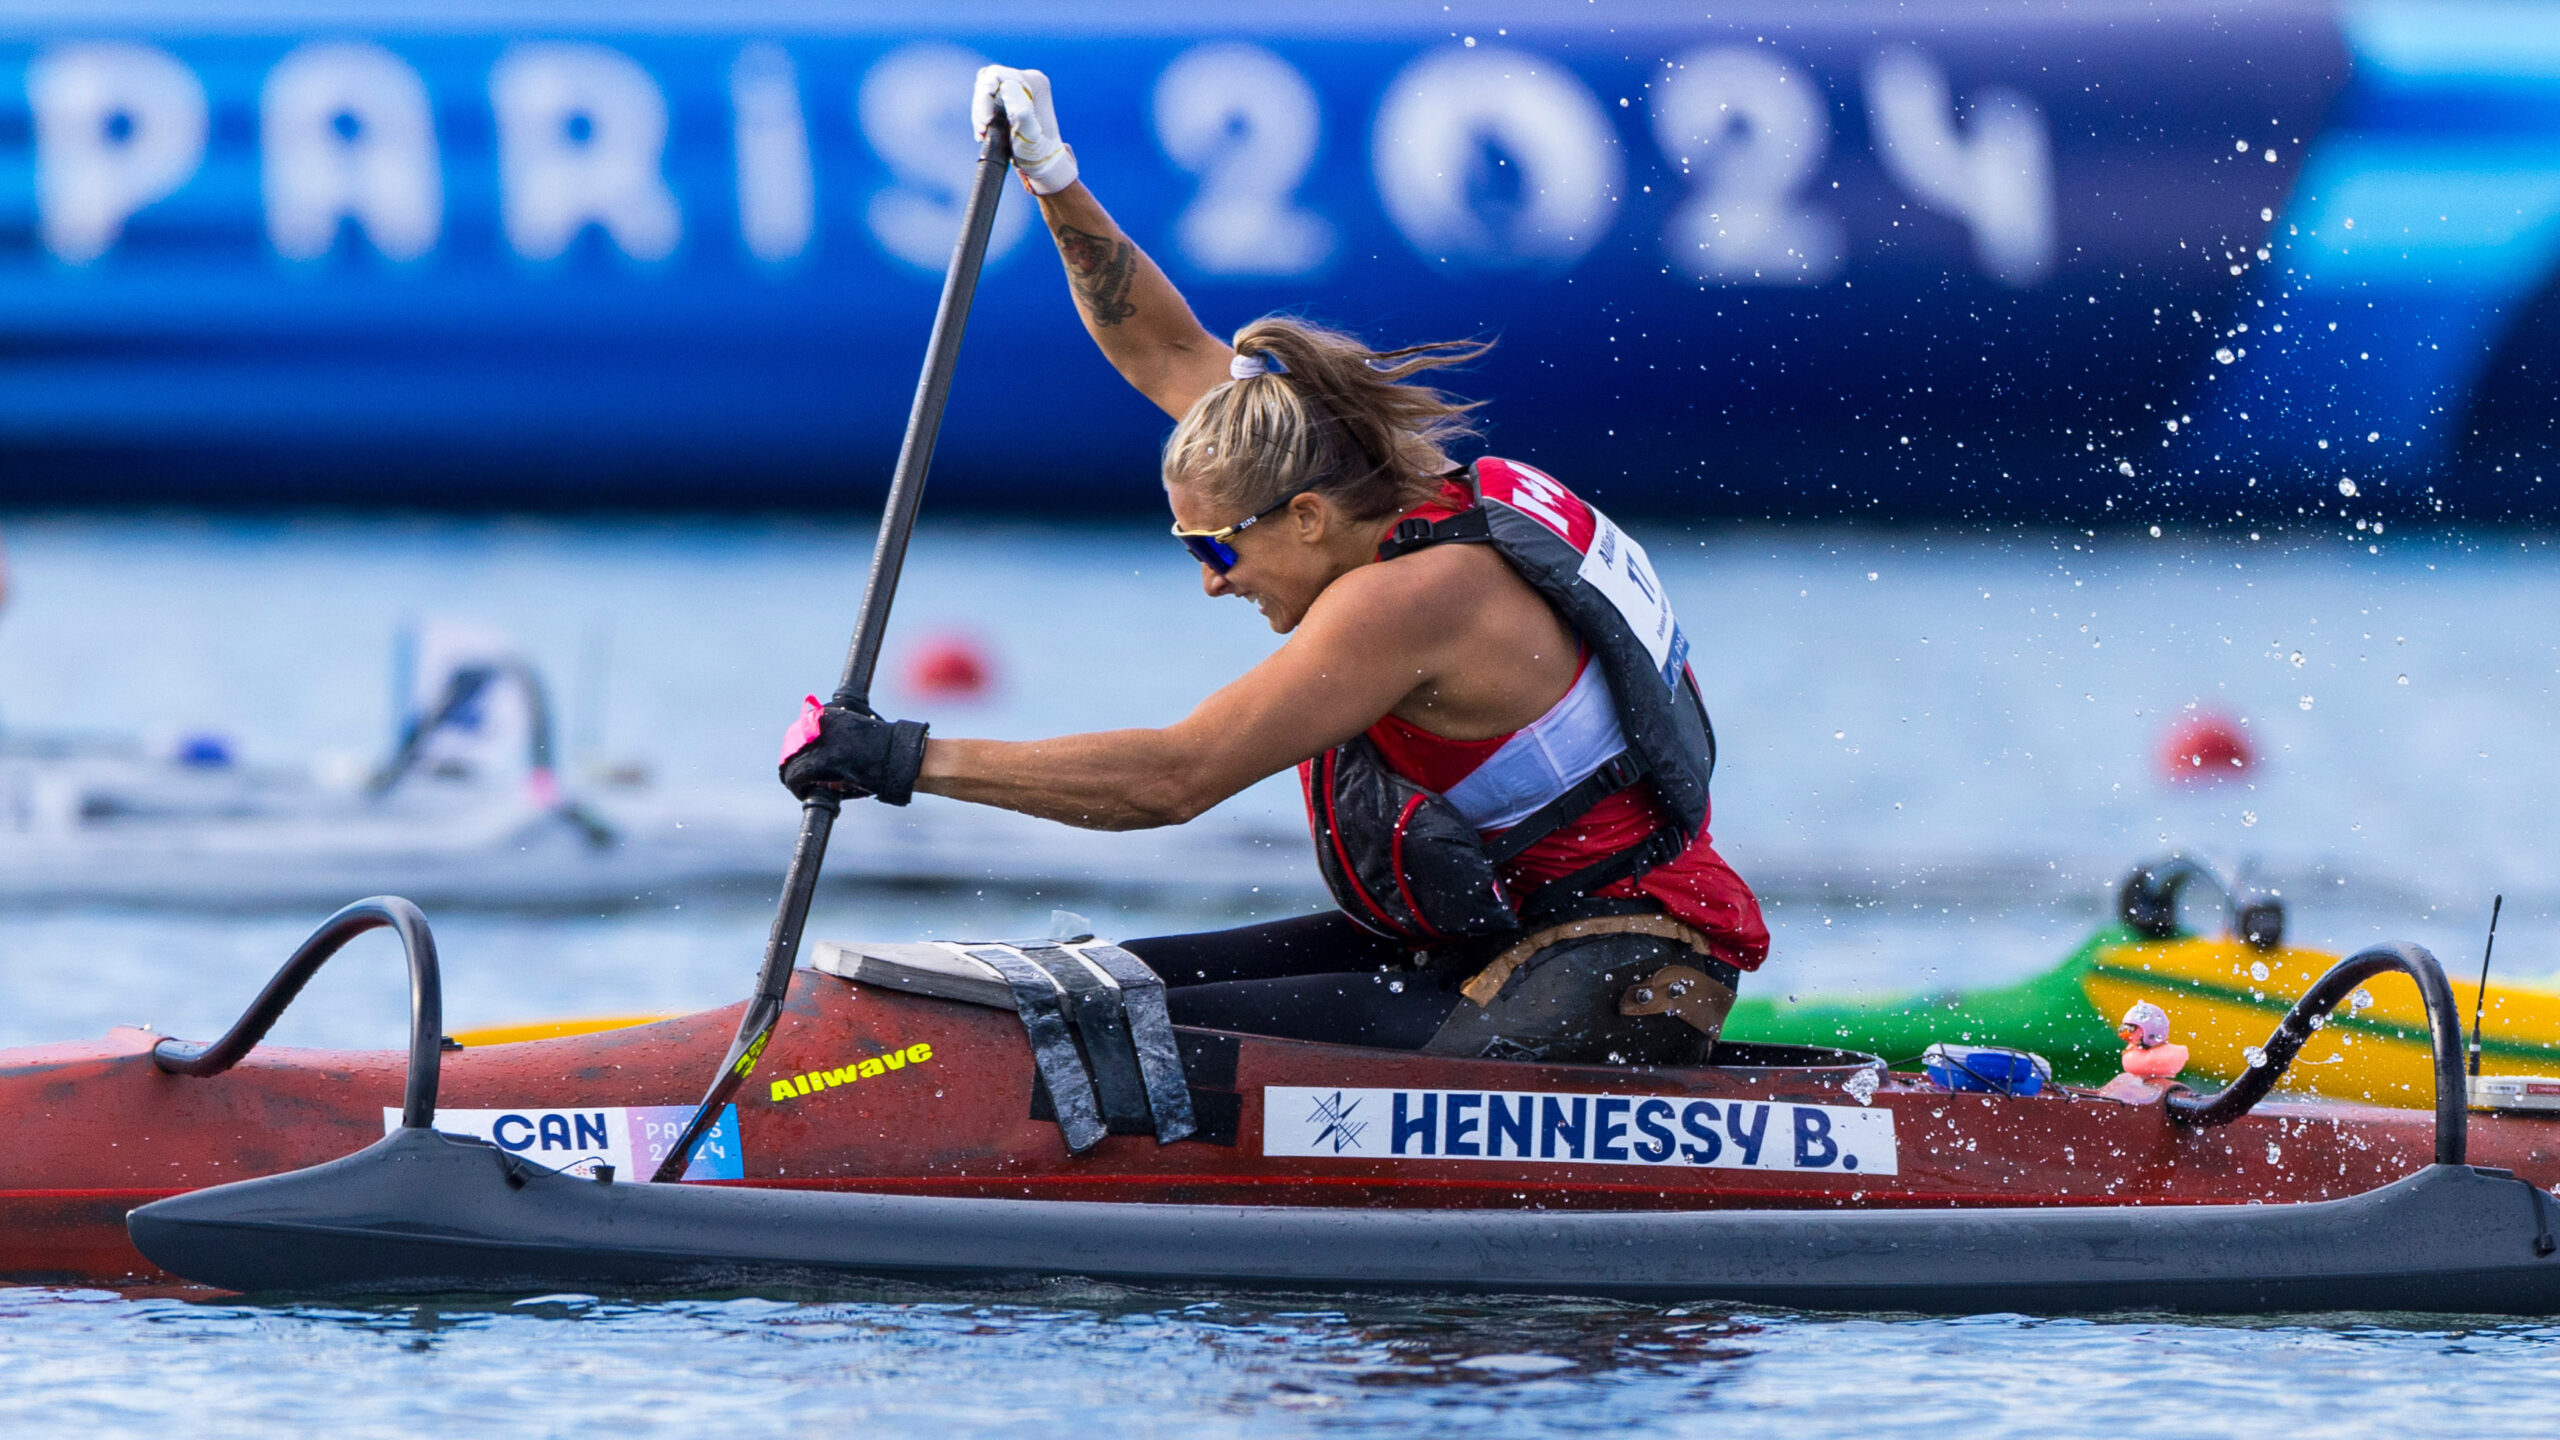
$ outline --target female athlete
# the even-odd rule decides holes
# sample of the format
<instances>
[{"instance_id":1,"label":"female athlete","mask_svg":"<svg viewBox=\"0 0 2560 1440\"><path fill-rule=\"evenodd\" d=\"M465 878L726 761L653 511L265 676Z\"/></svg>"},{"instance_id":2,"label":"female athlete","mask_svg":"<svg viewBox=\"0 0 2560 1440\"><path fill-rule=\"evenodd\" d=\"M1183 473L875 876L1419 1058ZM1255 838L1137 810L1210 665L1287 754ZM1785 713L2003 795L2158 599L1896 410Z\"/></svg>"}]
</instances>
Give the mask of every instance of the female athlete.
<instances>
[{"instance_id":1,"label":"female athlete","mask_svg":"<svg viewBox=\"0 0 2560 1440\"><path fill-rule=\"evenodd\" d=\"M1765 959L1768 937L1753 893L1712 848L1705 826L1713 741L1681 635L1638 544L1549 475L1489 456L1462 467L1448 448L1473 436L1471 409L1414 378L1481 355L1485 345L1442 343L1376 352L1356 338L1283 316L1263 317L1221 342L1080 181L1041 72L987 67L973 104L981 134L999 109L1011 124L1016 167L1041 206L1088 334L1132 385L1177 420L1161 461L1176 536L1199 561L1206 594L1250 600L1286 643L1173 725L1016 742L926 737L925 726L832 707L805 717L786 744L783 783L906 804L916 790L1102 830L1180 825L1270 774L1301 768L1323 869L1342 909L1238 929L1125 942L1165 978L1179 1024L1396 1048L1577 1062L1682 1063L1704 1058L1743 973Z\"/></svg>"}]
</instances>

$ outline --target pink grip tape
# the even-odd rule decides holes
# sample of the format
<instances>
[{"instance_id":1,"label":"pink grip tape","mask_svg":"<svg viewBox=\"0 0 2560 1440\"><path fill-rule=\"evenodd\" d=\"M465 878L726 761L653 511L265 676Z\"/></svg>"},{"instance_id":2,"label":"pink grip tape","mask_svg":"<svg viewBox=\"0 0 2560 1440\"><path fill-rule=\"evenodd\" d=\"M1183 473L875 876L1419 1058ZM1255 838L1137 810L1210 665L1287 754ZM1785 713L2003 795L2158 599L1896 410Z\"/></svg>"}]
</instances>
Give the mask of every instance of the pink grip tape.
<instances>
[{"instance_id":1,"label":"pink grip tape","mask_svg":"<svg viewBox=\"0 0 2560 1440\"><path fill-rule=\"evenodd\" d=\"M802 710L785 734L778 763L785 763L817 740L821 732L822 703L814 695L805 697Z\"/></svg>"}]
</instances>

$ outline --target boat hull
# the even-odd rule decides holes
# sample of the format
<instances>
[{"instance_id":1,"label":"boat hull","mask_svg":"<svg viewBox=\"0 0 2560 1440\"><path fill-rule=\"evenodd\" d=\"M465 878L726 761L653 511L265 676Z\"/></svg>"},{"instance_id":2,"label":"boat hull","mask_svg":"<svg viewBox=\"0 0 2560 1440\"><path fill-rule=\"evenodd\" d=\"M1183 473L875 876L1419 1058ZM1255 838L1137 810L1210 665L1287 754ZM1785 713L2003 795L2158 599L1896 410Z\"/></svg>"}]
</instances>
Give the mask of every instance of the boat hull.
<instances>
[{"instance_id":1,"label":"boat hull","mask_svg":"<svg viewBox=\"0 0 2560 1440\"><path fill-rule=\"evenodd\" d=\"M2419 1110L2274 1102L2225 1127L2175 1125L2159 1104L2122 1104L2058 1087L2032 1097L1952 1093L1851 1057L1661 1069L1462 1059L1191 1030L1176 1032L1199 1135L1167 1146L1148 1133L1112 1133L1084 1155L1070 1155L1047 1111L1021 1020L1009 1011L884 990L805 969L794 976L784 1018L722 1136L692 1174L732 1187L979 1200L1341 1209L1709 1212L2278 1204L2345 1199L2413 1175L2433 1156L2433 1119ZM0 1154L0 1277L103 1282L167 1278L125 1238L124 1212L185 1191L321 1165L381 1141L401 1106L405 1054L260 1048L229 1072L201 1080L160 1071L149 1032L122 1030L96 1042L0 1053L0 1110L14 1119L13 1144ZM615 1163L618 1194L638 1194L739 1019L733 1007L629 1028L464 1049L444 1055L438 1126L489 1134L523 1160L560 1169ZM2484 1115L2470 1125L2470 1158L2550 1187L2560 1181L2560 1122Z\"/></svg>"},{"instance_id":2,"label":"boat hull","mask_svg":"<svg viewBox=\"0 0 2560 1440\"><path fill-rule=\"evenodd\" d=\"M2554 1259L2550 1198L2506 1173L2437 1164L2365 1195L2311 1204L1827 1212L1739 1210L1573 1212L1059 1202L597 1184L525 1164L487 1144L404 1130L353 1156L307 1171L224 1186L142 1207L130 1221L138 1246L162 1267L200 1282L240 1290L389 1292L720 1283L827 1275L965 1282L1065 1273L1128 1283L1581 1294L1847 1310L2055 1313L2128 1310L2232 1313L2371 1310L2541 1315L2560 1312L2560 1259Z\"/></svg>"}]
</instances>

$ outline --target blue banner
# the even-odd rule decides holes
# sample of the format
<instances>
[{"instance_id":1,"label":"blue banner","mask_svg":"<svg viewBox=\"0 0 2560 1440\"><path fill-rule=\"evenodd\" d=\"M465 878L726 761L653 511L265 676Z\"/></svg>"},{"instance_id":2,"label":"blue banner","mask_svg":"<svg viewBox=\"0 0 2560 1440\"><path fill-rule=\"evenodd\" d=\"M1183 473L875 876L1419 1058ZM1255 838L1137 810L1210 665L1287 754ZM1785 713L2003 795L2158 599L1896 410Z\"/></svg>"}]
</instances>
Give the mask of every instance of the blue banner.
<instances>
[{"instance_id":1,"label":"blue banner","mask_svg":"<svg viewBox=\"0 0 2560 1440\"><path fill-rule=\"evenodd\" d=\"M2231 515L2356 502L2489 519L2546 513L2548 290L2560 241L2560 14L2519 6L1900 5L1298 5L1245 22L1195 6L943 7L803 3L719 14L644 5L0 6L0 498L16 503L864 504L894 453L974 149L965 119L970 74L989 59L1046 69L1086 180L1219 332L1285 307L1394 343L1489 334L1500 346L1456 387L1487 400L1492 447L1548 468L1615 509L1695 515ZM935 503L1063 509L1152 505L1163 417L1125 387L1084 337L1033 205L1007 192L939 457Z\"/></svg>"}]
</instances>

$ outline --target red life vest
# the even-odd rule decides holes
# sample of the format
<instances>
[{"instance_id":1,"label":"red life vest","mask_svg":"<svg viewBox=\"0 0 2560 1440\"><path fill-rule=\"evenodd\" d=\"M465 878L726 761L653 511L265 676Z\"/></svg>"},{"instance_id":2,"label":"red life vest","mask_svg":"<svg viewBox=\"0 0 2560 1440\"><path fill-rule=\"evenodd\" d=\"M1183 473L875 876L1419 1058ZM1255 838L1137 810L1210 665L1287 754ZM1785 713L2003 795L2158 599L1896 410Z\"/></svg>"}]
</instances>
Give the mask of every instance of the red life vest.
<instances>
[{"instance_id":1,"label":"red life vest","mask_svg":"<svg viewBox=\"0 0 2560 1440\"><path fill-rule=\"evenodd\" d=\"M1380 553L1382 560L1441 543L1487 543L1552 604L1582 640L1585 660L1573 686L1544 716L1508 736L1452 741L1389 715L1356 740L1301 766L1321 867L1339 904L1363 925L1422 944L1517 931L1521 906L1548 915L1584 897L1652 897L1669 914L1704 931L1731 964L1751 969L1766 955L1767 937L1755 897L1713 850L1705 834L1715 742L1680 630L1641 546L1560 483L1529 466L1487 457L1436 501L1401 518Z\"/></svg>"}]
</instances>

